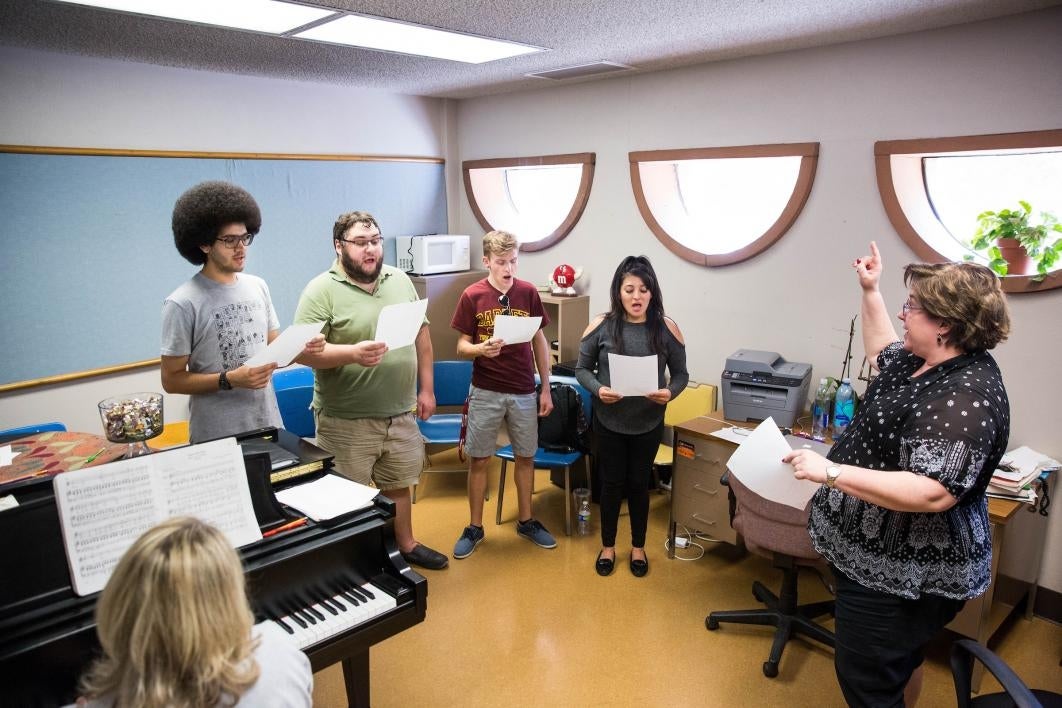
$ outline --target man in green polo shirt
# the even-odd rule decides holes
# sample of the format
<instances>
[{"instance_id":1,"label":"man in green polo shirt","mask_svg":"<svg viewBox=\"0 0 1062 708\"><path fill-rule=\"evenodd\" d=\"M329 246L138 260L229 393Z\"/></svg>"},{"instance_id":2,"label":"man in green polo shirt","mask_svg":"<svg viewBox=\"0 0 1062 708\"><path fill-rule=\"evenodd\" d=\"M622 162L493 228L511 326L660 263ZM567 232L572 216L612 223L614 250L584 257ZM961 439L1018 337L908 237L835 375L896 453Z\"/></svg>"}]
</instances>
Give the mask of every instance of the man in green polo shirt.
<instances>
[{"instance_id":1,"label":"man in green polo shirt","mask_svg":"<svg viewBox=\"0 0 1062 708\"><path fill-rule=\"evenodd\" d=\"M425 420L434 413L433 356L427 321L422 325L413 346L389 351L386 344L373 340L380 310L387 305L418 300L417 292L405 272L383 264L383 242L376 219L364 211L340 215L333 228L333 244L338 258L329 270L312 279L301 294L295 317L295 323L324 322L325 347L321 353L301 355L299 361L315 369L314 409L317 421L317 444L334 456L337 472L357 482L375 485L396 504L395 537L405 561L429 570L446 568L448 558L414 539L411 518L411 487L417 483L423 466L424 444L413 414Z\"/></svg>"}]
</instances>

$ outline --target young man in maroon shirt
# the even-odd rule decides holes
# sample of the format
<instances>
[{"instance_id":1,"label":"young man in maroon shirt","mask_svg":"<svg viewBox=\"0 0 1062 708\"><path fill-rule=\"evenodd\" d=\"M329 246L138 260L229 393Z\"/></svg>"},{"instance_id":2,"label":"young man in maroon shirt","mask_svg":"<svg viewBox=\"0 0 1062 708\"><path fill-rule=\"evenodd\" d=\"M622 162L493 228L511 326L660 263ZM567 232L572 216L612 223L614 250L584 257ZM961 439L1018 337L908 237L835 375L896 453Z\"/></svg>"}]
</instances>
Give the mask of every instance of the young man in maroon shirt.
<instances>
[{"instance_id":1,"label":"young man in maroon shirt","mask_svg":"<svg viewBox=\"0 0 1062 708\"><path fill-rule=\"evenodd\" d=\"M454 557L460 559L469 556L484 538L482 522L488 463L496 451L498 430L504 422L513 447L519 512L516 532L542 548L556 548L556 540L532 514L533 458L538 446L538 418L549 414L553 407L549 384L549 348L542 330L549 322L534 284L515 278L519 244L512 234L502 231L491 231L483 237L483 263L489 269L488 277L465 288L450 325L460 333L457 349L458 357L474 359L465 448L470 460L468 489L471 521L455 544ZM509 345L494 336L494 318L499 315L543 318L531 342ZM541 381L541 393L536 394L534 376L536 367Z\"/></svg>"}]
</instances>

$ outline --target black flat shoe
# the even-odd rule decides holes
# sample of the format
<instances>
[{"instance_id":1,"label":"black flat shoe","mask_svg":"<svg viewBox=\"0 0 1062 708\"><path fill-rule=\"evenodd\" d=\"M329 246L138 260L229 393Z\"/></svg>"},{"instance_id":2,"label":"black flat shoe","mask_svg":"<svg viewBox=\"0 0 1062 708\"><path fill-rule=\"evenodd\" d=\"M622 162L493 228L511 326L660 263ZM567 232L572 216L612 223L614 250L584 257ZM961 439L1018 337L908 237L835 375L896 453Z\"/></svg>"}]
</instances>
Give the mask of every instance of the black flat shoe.
<instances>
[{"instance_id":1,"label":"black flat shoe","mask_svg":"<svg viewBox=\"0 0 1062 708\"><path fill-rule=\"evenodd\" d=\"M629 562L630 572L637 577L644 577L649 571L649 566L647 556L645 560L641 560L635 559L632 554Z\"/></svg>"},{"instance_id":2,"label":"black flat shoe","mask_svg":"<svg viewBox=\"0 0 1062 708\"><path fill-rule=\"evenodd\" d=\"M615 558L603 558L603 551L600 551L595 562L595 568L597 573L601 576L608 576L614 571Z\"/></svg>"}]
</instances>

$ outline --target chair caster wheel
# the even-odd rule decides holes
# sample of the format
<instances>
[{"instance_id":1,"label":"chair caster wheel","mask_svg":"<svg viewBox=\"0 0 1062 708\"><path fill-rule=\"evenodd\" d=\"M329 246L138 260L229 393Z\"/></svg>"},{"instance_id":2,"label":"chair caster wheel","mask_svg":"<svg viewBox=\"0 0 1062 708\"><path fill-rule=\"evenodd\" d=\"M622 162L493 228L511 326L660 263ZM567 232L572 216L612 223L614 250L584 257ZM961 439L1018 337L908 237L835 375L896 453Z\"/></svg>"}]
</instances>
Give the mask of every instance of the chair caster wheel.
<instances>
[{"instance_id":1,"label":"chair caster wheel","mask_svg":"<svg viewBox=\"0 0 1062 708\"><path fill-rule=\"evenodd\" d=\"M706 629L710 630L714 630L718 629L719 625L719 621L710 616L706 618L705 623Z\"/></svg>"},{"instance_id":2,"label":"chair caster wheel","mask_svg":"<svg viewBox=\"0 0 1062 708\"><path fill-rule=\"evenodd\" d=\"M769 678L775 678L778 674L778 664L769 661L763 663L763 672L765 676Z\"/></svg>"}]
</instances>

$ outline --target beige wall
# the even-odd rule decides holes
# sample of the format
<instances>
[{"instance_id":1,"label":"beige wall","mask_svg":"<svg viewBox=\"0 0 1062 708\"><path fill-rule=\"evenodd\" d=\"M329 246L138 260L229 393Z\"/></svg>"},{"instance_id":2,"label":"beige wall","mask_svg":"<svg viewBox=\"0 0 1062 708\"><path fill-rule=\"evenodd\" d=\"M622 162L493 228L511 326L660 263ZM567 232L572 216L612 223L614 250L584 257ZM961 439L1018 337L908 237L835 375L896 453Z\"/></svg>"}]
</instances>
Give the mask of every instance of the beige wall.
<instances>
[{"instance_id":1,"label":"beige wall","mask_svg":"<svg viewBox=\"0 0 1062 708\"><path fill-rule=\"evenodd\" d=\"M872 157L875 140L996 133L1061 127L1062 10L1056 10L942 30L565 87L462 101L458 107L459 151L462 159L594 151L597 155L596 174L586 213L568 238L545 252L522 255L520 274L542 283L558 262L584 266L590 278L580 286L592 296L592 312L607 308L609 278L621 257L637 252L650 256L662 280L667 309L685 332L692 378L717 383L726 357L738 348L774 350L791 360L813 363L815 376L838 375L847 339L848 322L858 311L859 293L849 264L876 239L886 262L883 292L889 306L897 310L905 295L900 268L916 257L889 225L879 200ZM712 269L691 265L662 248L642 221L632 197L626 153L631 150L820 141L820 163L810 199L792 230L768 252L742 264ZM1062 460L1057 410L1062 398L1060 368L1062 289L1037 295L1011 297L1015 334L996 351L1012 401L1012 445L1026 444ZM1062 513L1051 515L1049 541L1044 557L1043 585L1062 592ZM474 234L483 233L463 199L459 228Z\"/></svg>"}]
</instances>

